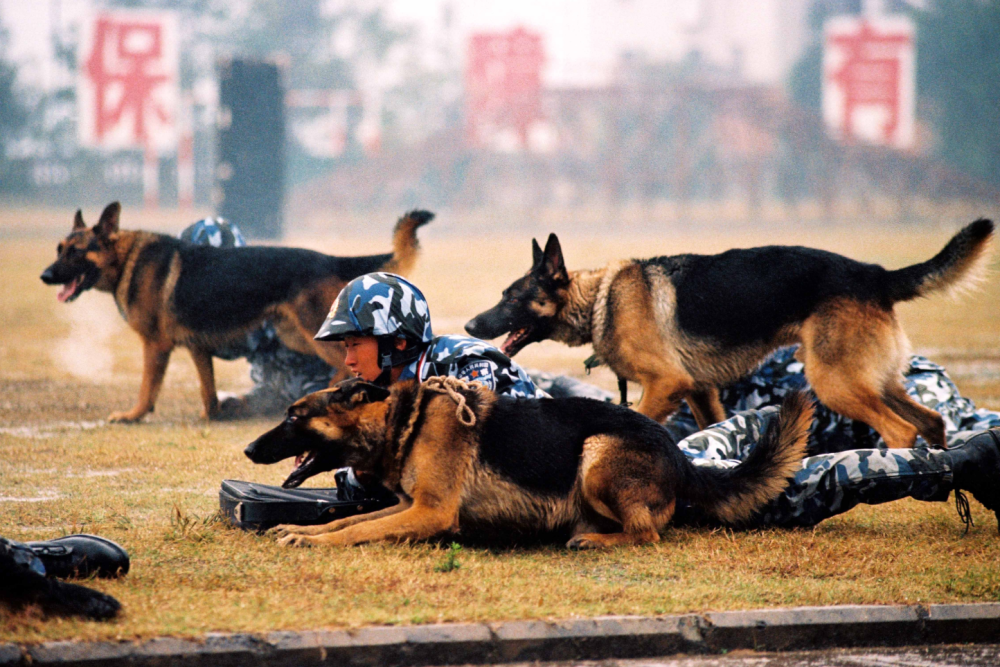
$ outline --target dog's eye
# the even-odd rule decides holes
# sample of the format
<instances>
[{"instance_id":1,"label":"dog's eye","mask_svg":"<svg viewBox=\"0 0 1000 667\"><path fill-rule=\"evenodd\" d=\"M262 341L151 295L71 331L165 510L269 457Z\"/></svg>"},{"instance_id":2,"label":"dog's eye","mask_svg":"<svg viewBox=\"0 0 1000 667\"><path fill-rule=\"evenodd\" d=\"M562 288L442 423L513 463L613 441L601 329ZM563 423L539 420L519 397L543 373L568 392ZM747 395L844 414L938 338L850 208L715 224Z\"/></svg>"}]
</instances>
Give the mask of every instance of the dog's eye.
<instances>
[{"instance_id":1,"label":"dog's eye","mask_svg":"<svg viewBox=\"0 0 1000 667\"><path fill-rule=\"evenodd\" d=\"M289 424L293 424L297 422L299 418L299 416L295 414L291 414L286 418L286 422Z\"/></svg>"}]
</instances>

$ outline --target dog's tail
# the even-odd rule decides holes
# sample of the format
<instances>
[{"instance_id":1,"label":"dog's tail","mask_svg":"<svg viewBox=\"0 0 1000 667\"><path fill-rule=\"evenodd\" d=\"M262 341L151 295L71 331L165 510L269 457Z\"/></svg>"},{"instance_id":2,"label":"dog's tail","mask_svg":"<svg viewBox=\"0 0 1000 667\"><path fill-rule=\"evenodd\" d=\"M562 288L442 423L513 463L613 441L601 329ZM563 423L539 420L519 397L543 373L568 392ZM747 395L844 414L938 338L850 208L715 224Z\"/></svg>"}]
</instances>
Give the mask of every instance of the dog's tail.
<instances>
[{"instance_id":1,"label":"dog's tail","mask_svg":"<svg viewBox=\"0 0 1000 667\"><path fill-rule=\"evenodd\" d=\"M431 221L435 217L434 213L424 210L413 210L404 214L396 223L393 235L393 253L391 258L382 266L381 270L405 276L412 271L419 253L419 244L416 233L417 229Z\"/></svg>"},{"instance_id":2,"label":"dog's tail","mask_svg":"<svg viewBox=\"0 0 1000 667\"><path fill-rule=\"evenodd\" d=\"M925 262L889 272L888 297L893 303L925 296L932 292L943 289L954 295L973 288L985 277L989 261L994 228L994 223L987 219L979 219L960 230L937 255Z\"/></svg>"},{"instance_id":3,"label":"dog's tail","mask_svg":"<svg viewBox=\"0 0 1000 667\"><path fill-rule=\"evenodd\" d=\"M788 481L801 467L801 462L805 455L809 431L812 422L813 408L811 401L804 392L793 392L784 399L776 422L772 422L759 442L741 464L732 468L708 466L693 466L682 489L677 494L727 524L738 524L747 520L757 511L781 493L788 486Z\"/></svg>"}]
</instances>

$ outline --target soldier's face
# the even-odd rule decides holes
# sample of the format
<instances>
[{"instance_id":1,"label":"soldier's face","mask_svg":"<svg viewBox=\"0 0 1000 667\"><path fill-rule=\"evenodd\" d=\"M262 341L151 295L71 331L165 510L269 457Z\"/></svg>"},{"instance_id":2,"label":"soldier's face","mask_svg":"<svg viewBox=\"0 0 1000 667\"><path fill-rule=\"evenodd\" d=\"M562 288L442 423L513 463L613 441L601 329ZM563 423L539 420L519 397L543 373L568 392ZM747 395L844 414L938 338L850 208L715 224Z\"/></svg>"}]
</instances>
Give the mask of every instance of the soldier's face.
<instances>
[{"instance_id":1,"label":"soldier's face","mask_svg":"<svg viewBox=\"0 0 1000 667\"><path fill-rule=\"evenodd\" d=\"M382 372L378 362L378 346L376 338L372 336L349 336L344 339L346 351L345 363L354 375L367 381L375 381Z\"/></svg>"}]
</instances>

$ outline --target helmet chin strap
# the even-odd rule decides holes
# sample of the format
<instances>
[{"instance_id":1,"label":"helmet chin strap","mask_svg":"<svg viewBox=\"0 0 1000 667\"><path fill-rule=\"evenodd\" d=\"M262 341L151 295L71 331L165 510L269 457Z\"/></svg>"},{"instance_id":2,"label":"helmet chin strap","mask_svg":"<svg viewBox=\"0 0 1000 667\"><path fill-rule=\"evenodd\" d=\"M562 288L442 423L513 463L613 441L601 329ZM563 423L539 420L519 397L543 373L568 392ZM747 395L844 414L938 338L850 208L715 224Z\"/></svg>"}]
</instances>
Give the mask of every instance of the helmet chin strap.
<instances>
[{"instance_id":1,"label":"helmet chin strap","mask_svg":"<svg viewBox=\"0 0 1000 667\"><path fill-rule=\"evenodd\" d=\"M388 387L391 383L391 372L393 365L393 358L394 340L388 336L378 336L377 341L378 350L377 352L379 364L381 371L378 377L374 380L374 384L385 387Z\"/></svg>"},{"instance_id":2,"label":"helmet chin strap","mask_svg":"<svg viewBox=\"0 0 1000 667\"><path fill-rule=\"evenodd\" d=\"M389 336L380 336L376 338L378 347L377 354L381 372L373 383L387 388L391 383L391 372L393 367L411 362L418 358L422 350L422 346L409 339L407 347L402 350L397 349L395 345L396 338Z\"/></svg>"}]
</instances>

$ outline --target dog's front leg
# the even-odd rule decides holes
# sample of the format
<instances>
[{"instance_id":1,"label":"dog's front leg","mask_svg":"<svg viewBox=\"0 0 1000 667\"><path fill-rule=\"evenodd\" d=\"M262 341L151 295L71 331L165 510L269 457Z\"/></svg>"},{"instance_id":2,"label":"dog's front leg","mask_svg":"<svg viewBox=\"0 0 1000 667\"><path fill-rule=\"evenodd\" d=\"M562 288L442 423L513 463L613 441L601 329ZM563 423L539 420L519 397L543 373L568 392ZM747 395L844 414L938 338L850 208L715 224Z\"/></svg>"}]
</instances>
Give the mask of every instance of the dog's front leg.
<instances>
[{"instance_id":1,"label":"dog's front leg","mask_svg":"<svg viewBox=\"0 0 1000 667\"><path fill-rule=\"evenodd\" d=\"M682 400L688 397L692 389L693 381L689 376L685 377L679 374L652 374L641 377L640 381L643 387L642 397L635 409L639 412L660 423L677 410Z\"/></svg>"},{"instance_id":2,"label":"dog's front leg","mask_svg":"<svg viewBox=\"0 0 1000 667\"><path fill-rule=\"evenodd\" d=\"M138 402L132 409L126 412L114 412L108 418L108 422L134 422L139 420L154 409L173 347L173 342L143 338L143 354L144 366Z\"/></svg>"},{"instance_id":3,"label":"dog's front leg","mask_svg":"<svg viewBox=\"0 0 1000 667\"><path fill-rule=\"evenodd\" d=\"M291 535L317 535L335 532L356 524L397 514L410 508L413 504L411 499L403 495L399 495L400 500L396 505L376 511L361 514L336 520L326 524L311 526L283 525L276 526L272 530L279 538Z\"/></svg>"},{"instance_id":4,"label":"dog's front leg","mask_svg":"<svg viewBox=\"0 0 1000 667\"><path fill-rule=\"evenodd\" d=\"M219 403L214 378L214 371L213 358L211 353L200 348L190 347L189 350L195 365L200 381L200 390L203 406L202 419L211 419L217 416L219 411Z\"/></svg>"},{"instance_id":5,"label":"dog's front leg","mask_svg":"<svg viewBox=\"0 0 1000 667\"><path fill-rule=\"evenodd\" d=\"M413 505L401 512L349 526L335 532L316 535L291 534L281 539L278 543L284 546L347 546L376 541L410 541L425 540L453 529L457 526L458 503L436 503L432 504L415 501Z\"/></svg>"}]
</instances>

